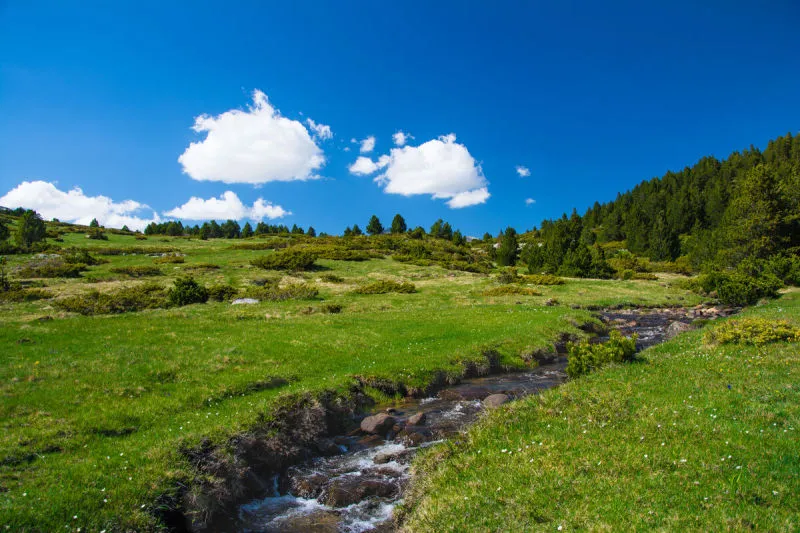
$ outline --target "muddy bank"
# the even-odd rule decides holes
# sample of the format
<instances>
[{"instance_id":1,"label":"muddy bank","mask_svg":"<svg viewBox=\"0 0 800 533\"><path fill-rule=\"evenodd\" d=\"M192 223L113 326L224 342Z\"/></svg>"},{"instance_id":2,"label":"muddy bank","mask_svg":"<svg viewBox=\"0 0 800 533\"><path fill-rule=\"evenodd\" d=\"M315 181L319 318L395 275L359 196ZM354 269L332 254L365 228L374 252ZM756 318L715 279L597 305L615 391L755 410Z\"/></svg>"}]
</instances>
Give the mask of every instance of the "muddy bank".
<instances>
[{"instance_id":1,"label":"muddy bank","mask_svg":"<svg viewBox=\"0 0 800 533\"><path fill-rule=\"evenodd\" d=\"M425 390L408 390L395 383L358 381L347 395L328 393L289 398L255 429L228 442L224 448L205 443L193 449L183 450L202 478L210 480L183 491L161 508L172 509L161 516L175 531L393 531L392 509L400 502L409 479L410 462L417 451L444 439L455 438L487 410L511 400L554 387L566 380L566 344L574 337L563 335L548 349L529 354L532 369L520 372L503 372L496 354L486 353L483 363L466 366L460 379L439 375ZM574 324L601 341L612 327L625 335L638 334L637 349L646 348L710 319L731 314L737 310L699 307L695 308L630 309L608 310L597 313L600 323ZM405 395L406 399L387 410L370 411L371 399L362 392L365 386L376 387L389 393Z\"/></svg>"}]
</instances>

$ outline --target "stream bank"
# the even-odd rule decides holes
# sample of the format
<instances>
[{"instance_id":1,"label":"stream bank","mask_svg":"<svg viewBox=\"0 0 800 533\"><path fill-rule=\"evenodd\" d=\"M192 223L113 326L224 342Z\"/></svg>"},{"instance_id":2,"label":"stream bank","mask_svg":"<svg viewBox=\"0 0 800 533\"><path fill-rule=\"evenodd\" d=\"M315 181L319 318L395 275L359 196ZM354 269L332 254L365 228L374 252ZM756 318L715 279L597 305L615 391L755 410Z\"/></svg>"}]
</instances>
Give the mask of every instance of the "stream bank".
<instances>
[{"instance_id":1,"label":"stream bank","mask_svg":"<svg viewBox=\"0 0 800 533\"><path fill-rule=\"evenodd\" d=\"M407 398L385 410L359 415L368 404L368 400L355 391L351 402L333 399L321 406L309 400L302 410L275 417L283 421L268 432L275 436L265 441L257 436L243 437L248 444L235 454L247 473L223 472L223 478L240 478L243 482L240 492L231 498L240 502L234 513L228 509L193 520L189 528L222 531L349 532L394 531L393 508L402 501L404 490L410 479L410 463L418 451L445 439L456 438L485 412L508 401L557 386L566 380L566 341L566 336L555 343L551 351L533 354L540 365L528 371L466 378L456 385L443 388L435 395L422 398ZM682 308L611 310L596 313L604 325L627 335L638 334L637 349L641 350L695 326L698 322L735 313L736 309L697 307L689 309ZM213 464L213 449L200 454L202 466ZM603 332L595 328L596 341L604 340Z\"/></svg>"}]
</instances>

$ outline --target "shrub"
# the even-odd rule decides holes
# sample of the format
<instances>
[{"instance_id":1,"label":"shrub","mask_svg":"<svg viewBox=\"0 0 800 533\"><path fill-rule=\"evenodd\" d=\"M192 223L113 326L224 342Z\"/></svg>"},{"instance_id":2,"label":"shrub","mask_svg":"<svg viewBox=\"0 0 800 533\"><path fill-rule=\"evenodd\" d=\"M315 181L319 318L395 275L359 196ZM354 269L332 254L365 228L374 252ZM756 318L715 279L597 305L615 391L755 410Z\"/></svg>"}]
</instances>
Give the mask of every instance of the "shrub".
<instances>
[{"instance_id":1,"label":"shrub","mask_svg":"<svg viewBox=\"0 0 800 533\"><path fill-rule=\"evenodd\" d=\"M542 294L530 288L517 285L503 285L495 287L483 291L482 296L497 296L514 295L537 296Z\"/></svg>"},{"instance_id":2,"label":"shrub","mask_svg":"<svg viewBox=\"0 0 800 533\"><path fill-rule=\"evenodd\" d=\"M318 289L315 285L303 283L291 284L282 287L275 285L266 285L262 287L249 287L245 292L246 297L258 299L264 301L282 301L292 299L313 299L317 297L319 293Z\"/></svg>"},{"instance_id":3,"label":"shrub","mask_svg":"<svg viewBox=\"0 0 800 533\"><path fill-rule=\"evenodd\" d=\"M79 264L81 263L93 266L108 263L108 260L103 259L92 256L86 249L78 248L70 248L61 252L60 254L64 262L72 264Z\"/></svg>"},{"instance_id":4,"label":"shrub","mask_svg":"<svg viewBox=\"0 0 800 533\"><path fill-rule=\"evenodd\" d=\"M95 227L89 229L88 233L86 234L86 238L94 240L108 240L107 235L99 228Z\"/></svg>"},{"instance_id":5,"label":"shrub","mask_svg":"<svg viewBox=\"0 0 800 533\"><path fill-rule=\"evenodd\" d=\"M648 272L633 272L631 279L636 280L656 280L659 278L655 274Z\"/></svg>"},{"instance_id":6,"label":"shrub","mask_svg":"<svg viewBox=\"0 0 800 533\"><path fill-rule=\"evenodd\" d=\"M340 283L344 282L344 278L335 274L330 273L326 273L321 275L321 280L330 283Z\"/></svg>"},{"instance_id":7,"label":"shrub","mask_svg":"<svg viewBox=\"0 0 800 533\"><path fill-rule=\"evenodd\" d=\"M161 264L181 264L185 262L184 256L174 255L163 255L165 256L158 257L154 259L154 263Z\"/></svg>"},{"instance_id":8,"label":"shrub","mask_svg":"<svg viewBox=\"0 0 800 533\"><path fill-rule=\"evenodd\" d=\"M94 291L53 301L55 307L71 312L79 313L84 315L105 314L113 314L138 311L146 309L162 308L167 306L164 288L158 284L150 283L144 283L131 287L127 287L111 293L102 293Z\"/></svg>"},{"instance_id":9,"label":"shrub","mask_svg":"<svg viewBox=\"0 0 800 533\"><path fill-rule=\"evenodd\" d=\"M524 279L520 276L519 276L516 269L512 267L501 270L498 274L495 280L501 284L508 284L521 282Z\"/></svg>"},{"instance_id":10,"label":"shrub","mask_svg":"<svg viewBox=\"0 0 800 533\"><path fill-rule=\"evenodd\" d=\"M315 254L308 252L291 249L288 249L260 257L251 261L251 265L268 270L282 270L295 271L308 270L312 268L317 258Z\"/></svg>"},{"instance_id":11,"label":"shrub","mask_svg":"<svg viewBox=\"0 0 800 533\"><path fill-rule=\"evenodd\" d=\"M407 294L416 292L416 287L413 283L407 282L398 282L390 280L382 280L362 285L353 291L356 294L376 294L399 293Z\"/></svg>"},{"instance_id":12,"label":"shrub","mask_svg":"<svg viewBox=\"0 0 800 533\"><path fill-rule=\"evenodd\" d=\"M151 266L124 266L122 267L114 267L110 269L110 272L118 274L122 274L134 278L162 275L162 271L157 267Z\"/></svg>"},{"instance_id":13,"label":"shrub","mask_svg":"<svg viewBox=\"0 0 800 533\"><path fill-rule=\"evenodd\" d=\"M739 272L712 272L701 276L688 285L692 287L699 288L702 293L709 294L716 293L719 300L724 304L741 306L754 304L760 299L766 297L776 297L783 283L772 274L765 274L760 277L755 277Z\"/></svg>"},{"instance_id":14,"label":"shrub","mask_svg":"<svg viewBox=\"0 0 800 533\"><path fill-rule=\"evenodd\" d=\"M333 314L337 314L341 312L343 308L342 304L327 303L329 304L324 304L320 306L320 311L324 313Z\"/></svg>"},{"instance_id":15,"label":"shrub","mask_svg":"<svg viewBox=\"0 0 800 533\"><path fill-rule=\"evenodd\" d=\"M48 257L44 258L38 258L21 267L17 271L17 276L25 278L75 278L80 276L80 273L86 270L87 266L82 263L66 263L62 257Z\"/></svg>"},{"instance_id":16,"label":"shrub","mask_svg":"<svg viewBox=\"0 0 800 533\"><path fill-rule=\"evenodd\" d=\"M25 289L15 285L11 285L7 290L0 289L0 302L16 303L33 301L52 298L53 294L50 292L42 289L34 288Z\"/></svg>"},{"instance_id":17,"label":"shrub","mask_svg":"<svg viewBox=\"0 0 800 533\"><path fill-rule=\"evenodd\" d=\"M259 250L275 250L288 247L292 242L287 239L274 238L261 242L240 243L231 246L230 249L235 250L250 250L254 251Z\"/></svg>"},{"instance_id":18,"label":"shrub","mask_svg":"<svg viewBox=\"0 0 800 533\"><path fill-rule=\"evenodd\" d=\"M124 248L112 247L105 247L94 250L95 254L113 256L119 255L139 255L156 254L176 252L180 250L172 247L149 247L133 246Z\"/></svg>"},{"instance_id":19,"label":"shrub","mask_svg":"<svg viewBox=\"0 0 800 533\"><path fill-rule=\"evenodd\" d=\"M544 285L548 286L561 285L565 284L566 282L563 278L556 276L548 274L533 274L529 275L522 276L524 282L533 284L538 285Z\"/></svg>"},{"instance_id":20,"label":"shrub","mask_svg":"<svg viewBox=\"0 0 800 533\"><path fill-rule=\"evenodd\" d=\"M486 263L479 263L475 262L471 263L466 261L455 260L457 261L452 261L440 263L442 267L447 269L482 274L487 274L491 271L491 267Z\"/></svg>"},{"instance_id":21,"label":"shrub","mask_svg":"<svg viewBox=\"0 0 800 533\"><path fill-rule=\"evenodd\" d=\"M631 337L623 337L617 330L612 330L608 341L601 344L592 344L587 341L583 341L579 343L569 343L567 348L569 353L566 371L569 376L573 378L600 368L605 365L614 362L623 362L632 360L636 350L637 335L635 334Z\"/></svg>"},{"instance_id":22,"label":"shrub","mask_svg":"<svg viewBox=\"0 0 800 533\"><path fill-rule=\"evenodd\" d=\"M221 284L208 287L208 296L210 300L219 301L221 302L230 300L238 294L238 289L230 285Z\"/></svg>"},{"instance_id":23,"label":"shrub","mask_svg":"<svg viewBox=\"0 0 800 533\"><path fill-rule=\"evenodd\" d=\"M175 280L173 288L168 291L167 298L169 304L173 306L182 306L197 303L204 303L208 300L209 296L208 290L190 277L185 278L179 278Z\"/></svg>"},{"instance_id":24,"label":"shrub","mask_svg":"<svg viewBox=\"0 0 800 533\"><path fill-rule=\"evenodd\" d=\"M730 344L728 343L759 345L775 342L785 341L792 342L800 342L800 328L794 326L783 320L771 320L760 318L742 318L728 321L709 331L705 335L705 340L710 343L721 344Z\"/></svg>"},{"instance_id":25,"label":"shrub","mask_svg":"<svg viewBox=\"0 0 800 533\"><path fill-rule=\"evenodd\" d=\"M144 235L140 234L136 234L135 236L134 234L135 240L147 240L147 237Z\"/></svg>"}]
</instances>

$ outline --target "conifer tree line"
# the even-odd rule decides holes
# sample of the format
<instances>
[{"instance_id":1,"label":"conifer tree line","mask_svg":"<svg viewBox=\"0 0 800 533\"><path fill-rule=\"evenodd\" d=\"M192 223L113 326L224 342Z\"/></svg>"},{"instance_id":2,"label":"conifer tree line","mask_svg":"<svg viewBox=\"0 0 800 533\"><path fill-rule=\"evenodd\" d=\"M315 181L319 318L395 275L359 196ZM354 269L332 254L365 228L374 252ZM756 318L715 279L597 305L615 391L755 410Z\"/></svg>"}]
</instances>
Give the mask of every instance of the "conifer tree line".
<instances>
[{"instance_id":1,"label":"conifer tree line","mask_svg":"<svg viewBox=\"0 0 800 533\"><path fill-rule=\"evenodd\" d=\"M735 267L746 258L765 259L778 254L797 255L800 248L800 137L790 133L769 142L764 152L752 146L721 161L713 157L704 157L694 165L642 183L608 203L596 203L581 216L575 211L556 220L546 220L526 236L523 257L533 271L559 272L566 275L582 270L602 267L605 250L623 247L632 253L658 261L673 261L682 256L696 269Z\"/></svg>"}]
</instances>

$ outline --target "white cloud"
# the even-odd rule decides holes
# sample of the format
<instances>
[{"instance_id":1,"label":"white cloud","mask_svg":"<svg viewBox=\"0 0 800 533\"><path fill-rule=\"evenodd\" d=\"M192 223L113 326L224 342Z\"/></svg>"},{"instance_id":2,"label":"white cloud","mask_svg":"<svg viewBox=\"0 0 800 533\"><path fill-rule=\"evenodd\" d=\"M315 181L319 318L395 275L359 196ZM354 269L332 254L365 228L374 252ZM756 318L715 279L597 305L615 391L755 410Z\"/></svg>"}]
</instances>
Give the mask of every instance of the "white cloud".
<instances>
[{"instance_id":1,"label":"white cloud","mask_svg":"<svg viewBox=\"0 0 800 533\"><path fill-rule=\"evenodd\" d=\"M531 198L527 198L526 200L525 198L525 204L529 206L535 204L536 202L536 200Z\"/></svg>"},{"instance_id":2,"label":"white cloud","mask_svg":"<svg viewBox=\"0 0 800 533\"><path fill-rule=\"evenodd\" d=\"M308 118L306 121L309 127L314 133L314 137L320 140L327 140L333 138L333 133L331 128L329 125L321 124L316 123L313 119Z\"/></svg>"},{"instance_id":3,"label":"white cloud","mask_svg":"<svg viewBox=\"0 0 800 533\"><path fill-rule=\"evenodd\" d=\"M360 153L368 153L372 151L375 147L376 139L374 136L369 136L360 142Z\"/></svg>"},{"instance_id":4,"label":"white cloud","mask_svg":"<svg viewBox=\"0 0 800 533\"><path fill-rule=\"evenodd\" d=\"M350 151L350 147L349 146L345 146L343 149L343 151L348 152Z\"/></svg>"},{"instance_id":5,"label":"white cloud","mask_svg":"<svg viewBox=\"0 0 800 533\"><path fill-rule=\"evenodd\" d=\"M384 187L385 193L408 195L428 194L437 199L447 199L450 208L460 208L485 203L490 196L485 178L480 167L464 145L456 143L456 135L450 134L426 142L417 147L409 146L393 148L385 161L386 171L374 180Z\"/></svg>"},{"instance_id":6,"label":"white cloud","mask_svg":"<svg viewBox=\"0 0 800 533\"><path fill-rule=\"evenodd\" d=\"M529 177L531 174L530 170L527 167L519 165L517 166L516 167L516 171L520 177Z\"/></svg>"},{"instance_id":7,"label":"white cloud","mask_svg":"<svg viewBox=\"0 0 800 533\"><path fill-rule=\"evenodd\" d=\"M253 92L253 103L246 111L235 109L227 111L217 116L202 115L195 118L194 131L207 134L204 140L192 143L178 159L185 173L195 180L204 181L221 181L227 183L239 183L260 184L275 181L309 180L318 177L316 173L326 162L322 151L301 122L281 116L279 111L271 106L266 95L257 89Z\"/></svg>"},{"instance_id":8,"label":"white cloud","mask_svg":"<svg viewBox=\"0 0 800 533\"><path fill-rule=\"evenodd\" d=\"M149 209L147 205L131 200L126 200L118 203L105 196L86 196L80 188L76 187L67 192L61 191L52 182L38 181L23 182L0 198L0 205L11 208L21 207L35 210L46 219L57 218L61 221L86 225L95 217L102 226L120 228L125 225L134 230L142 230L148 223L161 221L159 217L154 211L150 220L135 215L139 211Z\"/></svg>"},{"instance_id":9,"label":"white cloud","mask_svg":"<svg viewBox=\"0 0 800 533\"><path fill-rule=\"evenodd\" d=\"M359 175L366 175L371 174L382 168L386 167L390 161L390 156L382 155L377 162L373 161L371 158L363 156L359 156L355 162L347 168L352 174Z\"/></svg>"},{"instance_id":10,"label":"white cloud","mask_svg":"<svg viewBox=\"0 0 800 533\"><path fill-rule=\"evenodd\" d=\"M396 146L401 147L407 143L409 139L415 138L409 134L402 131L397 131L399 132L394 133L392 137L393 141Z\"/></svg>"},{"instance_id":11,"label":"white cloud","mask_svg":"<svg viewBox=\"0 0 800 533\"><path fill-rule=\"evenodd\" d=\"M233 191L226 191L218 198L203 199L198 197L192 197L184 204L164 213L165 216L189 220L209 220L213 219L222 220L231 219L235 220L248 219L260 221L266 218L273 219L292 214L280 206L269 203L260 198L250 207L246 206Z\"/></svg>"},{"instance_id":12,"label":"white cloud","mask_svg":"<svg viewBox=\"0 0 800 533\"><path fill-rule=\"evenodd\" d=\"M355 138L351 138L350 140L350 144L351 143L355 144L358 143L357 139Z\"/></svg>"}]
</instances>

